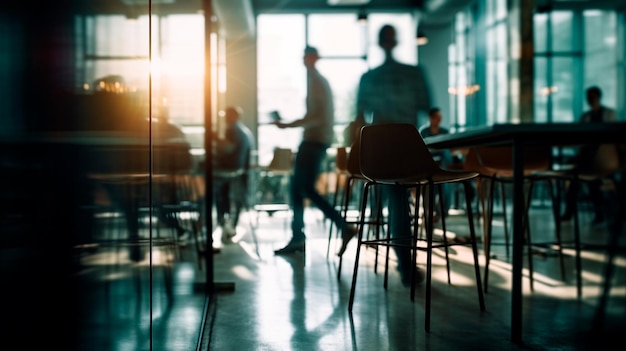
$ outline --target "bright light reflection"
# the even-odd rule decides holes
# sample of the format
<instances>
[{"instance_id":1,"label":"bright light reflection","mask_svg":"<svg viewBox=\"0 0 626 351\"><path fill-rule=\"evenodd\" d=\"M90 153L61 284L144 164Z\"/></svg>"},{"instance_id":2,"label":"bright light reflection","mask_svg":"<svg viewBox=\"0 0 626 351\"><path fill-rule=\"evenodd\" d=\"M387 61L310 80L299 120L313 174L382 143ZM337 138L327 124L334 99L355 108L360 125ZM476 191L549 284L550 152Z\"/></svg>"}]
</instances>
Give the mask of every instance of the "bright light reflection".
<instances>
[{"instance_id":1,"label":"bright light reflection","mask_svg":"<svg viewBox=\"0 0 626 351\"><path fill-rule=\"evenodd\" d=\"M233 266L232 270L235 275L242 279L252 281L255 277L255 276L247 267L240 265L238 265L234 267Z\"/></svg>"}]
</instances>

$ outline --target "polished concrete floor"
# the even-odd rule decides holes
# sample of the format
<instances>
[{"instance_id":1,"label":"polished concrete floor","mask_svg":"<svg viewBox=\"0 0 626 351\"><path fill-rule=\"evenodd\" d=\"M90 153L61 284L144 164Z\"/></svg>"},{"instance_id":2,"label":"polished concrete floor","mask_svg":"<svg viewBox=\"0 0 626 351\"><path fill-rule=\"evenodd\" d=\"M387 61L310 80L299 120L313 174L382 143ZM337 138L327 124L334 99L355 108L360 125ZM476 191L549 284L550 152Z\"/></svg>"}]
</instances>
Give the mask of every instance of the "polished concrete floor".
<instances>
[{"instance_id":1,"label":"polished concrete floor","mask_svg":"<svg viewBox=\"0 0 626 351\"><path fill-rule=\"evenodd\" d=\"M391 255L388 289L383 286L383 266L374 267L376 254L372 248L366 250L360 263L353 312L349 313L347 308L357 241L351 243L344 257L342 270L338 278L337 242L333 239L328 257L328 225L316 209L307 209L307 231L308 237L306 255L274 256L273 251L288 242L288 213L277 212L270 216L262 212L252 222L259 225L249 227L244 217L234 240L221 243L219 230L214 233L214 239L222 252L214 256L216 286L234 284L234 290L217 290L211 297L206 325L203 331L201 346L203 350L540 350L575 350L620 349L626 330L626 257L623 252L614 262L616 267L603 323L599 328L593 328L602 287L605 259L604 250L590 247L583 252L583 296L579 300L576 296L573 250L565 249L566 280L562 281L557 257L553 249L537 248L533 254L534 284L531 292L527 269L524 270L523 319L523 342L518 344L511 342L510 260L503 244L504 232L502 219L496 217L488 291L485 295L486 311L480 312L471 261L471 249L465 246L455 247L451 253L452 284L447 283L444 258L440 253L434 258L431 331L424 330L424 286L418 286L414 302L410 299L408 287L402 286ZM531 231L534 241L553 240L554 228L548 207L540 203L533 206ZM583 243L604 244L607 237L606 224L591 226L591 214L583 213L581 220ZM467 234L466 220L462 213L448 217L449 230L460 237ZM572 223L566 222L563 228L565 241L572 238ZM418 257L418 264L424 268L425 258L423 254ZM480 263L484 266L481 246Z\"/></svg>"},{"instance_id":2,"label":"polished concrete floor","mask_svg":"<svg viewBox=\"0 0 626 351\"><path fill-rule=\"evenodd\" d=\"M329 246L329 224L315 208L306 208L307 253L276 257L273 252L289 240L289 212L247 212L242 216L235 238L223 241L219 228L213 234L214 243L221 251L213 256L214 291L207 291L206 257L199 256L191 239L183 246L172 245L167 229L160 232L161 238L150 243L121 241L108 246L106 241L75 247L71 278L64 282L57 273L63 271L58 250L39 245L26 252L5 247L0 258L4 285L1 290L2 338L25 344L15 349L40 350L49 345L68 350L172 351L201 350L565 350L619 350L626 331L626 237L622 234L620 242L621 251L616 259L602 325L594 324L601 296L606 258L607 225L591 225L591 213L583 208L581 227L585 249L582 255L583 295L577 299L573 249L565 249L565 280L561 279L558 257L553 248L538 247L533 250L534 285L531 291L528 268L524 270L522 344L511 343L511 266L504 241L504 223L500 215L494 219L494 240L485 311L480 311L469 247L457 246L450 251L451 285L447 281L444 257L440 251L434 255L431 331L425 332L425 286L419 286L412 302L409 288L402 285L391 253L388 285L385 290L381 250L379 260L371 247L361 253L353 312L347 312L357 241L350 242L339 273L338 242L334 237ZM538 201L531 209L531 234L534 242L554 240L554 226L547 204ZM447 218L450 235L467 236L467 222L461 209ZM563 225L564 241L572 238L572 222ZM481 270L485 263L483 247L479 245ZM418 266L425 267L425 254L419 254ZM121 218L108 218L104 223L117 223Z\"/></svg>"}]
</instances>

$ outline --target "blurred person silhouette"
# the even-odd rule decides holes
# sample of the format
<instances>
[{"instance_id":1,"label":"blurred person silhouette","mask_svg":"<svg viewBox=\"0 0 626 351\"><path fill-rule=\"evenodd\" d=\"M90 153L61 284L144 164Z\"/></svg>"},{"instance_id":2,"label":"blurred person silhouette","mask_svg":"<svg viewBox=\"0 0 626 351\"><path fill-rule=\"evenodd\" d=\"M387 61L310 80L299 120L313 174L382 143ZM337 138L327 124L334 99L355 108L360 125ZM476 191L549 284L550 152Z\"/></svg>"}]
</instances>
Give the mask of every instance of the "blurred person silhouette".
<instances>
[{"instance_id":1,"label":"blurred person silhouette","mask_svg":"<svg viewBox=\"0 0 626 351\"><path fill-rule=\"evenodd\" d=\"M304 230L304 201L306 197L323 212L324 216L332 220L344 233L349 232L354 235L356 228L349 226L341 215L316 189L316 182L320 174L322 162L326 157L326 151L333 141L334 135L333 129L334 121L334 102L331 88L326 78L315 68L320 57L316 48L307 45L304 51L303 62L306 68L307 76L306 114L300 119L286 123L277 120L273 123L279 128L294 128L298 127L303 129L302 138L295 157L293 168L293 173L290 180L290 204L293 214L291 226L292 237L286 246L275 251L276 256L298 252L305 252L306 236Z\"/></svg>"},{"instance_id":2,"label":"blurred person silhouette","mask_svg":"<svg viewBox=\"0 0 626 351\"><path fill-rule=\"evenodd\" d=\"M112 156L116 159L121 158L123 168L117 172L128 174L129 178L124 181L105 182L103 185L112 204L118 208L124 215L128 238L132 240L139 239L142 220L141 209L149 206L153 208L159 224L176 231L177 239L183 244L188 240L190 228L185 228L181 223L175 206L166 206L177 204L184 200L180 196L178 178L172 176L191 169L191 162L190 146L181 127L165 118L144 119L144 127L146 131L152 123L152 158L147 152L149 134L142 134L139 138L141 145L137 148L133 147L127 150L123 154ZM140 245L131 245L129 254L130 260L139 261L143 259L145 249ZM152 176L142 176L135 178L137 171L141 174L145 172L151 172ZM148 165L148 160L152 160L152 166Z\"/></svg>"},{"instance_id":3,"label":"blurred person silhouette","mask_svg":"<svg viewBox=\"0 0 626 351\"><path fill-rule=\"evenodd\" d=\"M410 123L418 127L420 114L426 114L431 106L431 98L427 78L425 73L421 66L409 65L396 61L392 52L398 43L396 29L392 25L386 24L381 27L378 36L378 45L384 51L385 59L381 65L366 72L360 77L357 99L357 113L352 134L354 142L358 142L358 133L361 127L367 123ZM387 199L389 229L393 237L411 237L411 224L409 202L409 192L401 187L389 186L382 191L382 196ZM411 250L407 247L394 247L398 261L398 269L404 285L410 284L411 260ZM337 255L342 255L345 251L347 245L354 235L350 232L344 232L341 248ZM424 278L424 273L416 269L417 275L416 280L421 282ZM410 244L410 238L402 244Z\"/></svg>"},{"instance_id":4,"label":"blurred person silhouette","mask_svg":"<svg viewBox=\"0 0 626 351\"><path fill-rule=\"evenodd\" d=\"M192 166L191 153L191 147L181 126L164 115L160 117L152 120L153 140L153 147L160 148L153 152L153 160L155 172L165 172L167 173L191 170ZM158 184L161 188L157 200L157 204L165 205L170 204L175 204L188 199L184 199L180 197L178 178L173 181L167 181L163 184ZM189 234L189 228L184 228L181 224L176 210L169 210L168 207L162 207L158 212L159 219L168 227L175 229L180 240L186 240Z\"/></svg>"},{"instance_id":5,"label":"blurred person silhouette","mask_svg":"<svg viewBox=\"0 0 626 351\"><path fill-rule=\"evenodd\" d=\"M116 121L122 119L126 120L121 130L138 141L138 149L132 148L123 151L121 155L114 154L112 161L122 167L118 172L141 173L151 171L158 173L191 169L191 147L181 126L170 120L164 110L154 117L145 118L144 107L139 103L135 103L119 106L114 105L131 99L106 101L110 103L104 111L107 117ZM131 239L139 237L140 221L140 208L148 204L159 207L157 211L159 222L176 231L180 239L184 239L188 234L188 230L182 226L175 212L158 206L165 204L172 204L180 201L176 181L161 182L161 178L156 177L153 181L154 185L153 193L157 195L151 204L148 188L139 186L134 181L128 182L106 182L104 186L113 204L123 212L126 220L126 228ZM129 92L122 76L116 75L110 75L94 80L94 96L117 96L130 98ZM143 146L152 145L152 165L148 165L149 155L143 151ZM122 116L110 115L122 113Z\"/></svg>"},{"instance_id":6,"label":"blurred person silhouette","mask_svg":"<svg viewBox=\"0 0 626 351\"><path fill-rule=\"evenodd\" d=\"M244 112L240 106L228 106L224 112L224 119L225 125L223 138L216 137L214 162L216 173L214 177L214 198L217 216L217 223L222 229L222 240L228 240L235 236L242 205L237 198L232 204L232 194L233 190L242 191L244 195L248 193L249 173L252 150L254 143L254 137L252 131L242 122L241 118ZM242 171L236 184L229 177L219 177L220 171Z\"/></svg>"},{"instance_id":7,"label":"blurred person silhouette","mask_svg":"<svg viewBox=\"0 0 626 351\"><path fill-rule=\"evenodd\" d=\"M449 129L441 126L442 116L441 110L437 107L432 107L428 113L429 123L426 124L419 128L419 132L423 138L438 135L450 133ZM431 150L431 154L433 157L439 164L443 168L449 168L453 161L453 157L451 151L447 149L443 149L441 150ZM444 210L446 213L450 209L452 200L450 188L451 184L443 184L442 189L441 200L443 200Z\"/></svg>"},{"instance_id":8,"label":"blurred person silhouette","mask_svg":"<svg viewBox=\"0 0 626 351\"><path fill-rule=\"evenodd\" d=\"M613 122L617 120L616 114L614 110L601 104L602 92L598 86L592 86L586 89L586 99L590 109L586 111L580 116L579 123L594 123ZM603 207L604 203L603 194L601 190L602 180L599 179L592 182L586 182L589 196L594 206L594 217L591 224L598 224L604 222L605 219ZM594 161L599 145L597 144L582 145L577 151L574 161L574 167L583 169ZM574 203L578 198L582 185L578 182L571 182L565 195L565 211L561 217L561 221L567 221L571 219L573 215Z\"/></svg>"}]
</instances>

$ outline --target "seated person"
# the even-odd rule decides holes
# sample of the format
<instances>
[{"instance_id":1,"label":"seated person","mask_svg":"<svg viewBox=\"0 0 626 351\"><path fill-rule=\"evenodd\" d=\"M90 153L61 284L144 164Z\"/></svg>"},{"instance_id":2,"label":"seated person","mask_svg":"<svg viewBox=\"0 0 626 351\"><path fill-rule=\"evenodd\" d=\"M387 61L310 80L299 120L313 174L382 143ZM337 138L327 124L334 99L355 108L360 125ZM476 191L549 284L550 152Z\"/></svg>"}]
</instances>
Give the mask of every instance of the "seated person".
<instances>
[{"instance_id":1,"label":"seated person","mask_svg":"<svg viewBox=\"0 0 626 351\"><path fill-rule=\"evenodd\" d=\"M617 120L615 111L613 109L606 107L601 104L602 90L598 87L594 86L586 89L586 98L590 109L582 114L578 123L594 123L613 122ZM598 224L604 221L603 195L601 191L601 180L591 182L587 182L589 195L594 205L595 215L592 224ZM582 168L591 164L595 159L598 148L598 144L590 144L583 146L579 149L575 159L575 167ZM566 221L572 219L574 203L577 199L580 189L580 183L574 181L569 187L565 195L566 207L564 213L560 219Z\"/></svg>"},{"instance_id":2,"label":"seated person","mask_svg":"<svg viewBox=\"0 0 626 351\"><path fill-rule=\"evenodd\" d=\"M188 234L188 229L182 227L175 210L162 206L180 202L178 184L169 177L156 177L150 180L144 178L142 183L137 181L109 182L104 184L112 201L121 209L125 216L129 238L139 238L140 222L140 208L149 205L154 206L160 222L169 228L176 230L179 238L184 239ZM151 124L154 133L152 146L153 154L151 171L156 174L162 173L167 174L191 169L191 162L190 145L186 140L181 127L166 119L154 119L150 122L146 119L145 128ZM123 154L118 154L112 149L112 158L120 161L121 172L147 172L149 168L146 142L145 146L132 145L126 150L122 150ZM156 196L150 201L150 188ZM139 140L147 139L148 134L144 133ZM146 186L149 181L153 182L153 188Z\"/></svg>"},{"instance_id":3,"label":"seated person","mask_svg":"<svg viewBox=\"0 0 626 351\"><path fill-rule=\"evenodd\" d=\"M156 172L163 172L168 173L183 170L191 170L191 164L192 164L190 151L191 147L182 129L182 127L166 118L152 120L153 128L153 149L154 153L153 160L153 170ZM159 184L160 195L158 199L158 203L163 205L179 203L182 200L189 200L187 199L181 199L179 193L179 185L176 181L172 182L168 180L163 184ZM165 209L161 209L158 213L160 221L169 227L175 229L180 239L186 239L189 229L184 228L179 221L176 211L169 211Z\"/></svg>"},{"instance_id":4,"label":"seated person","mask_svg":"<svg viewBox=\"0 0 626 351\"><path fill-rule=\"evenodd\" d=\"M232 206L231 201L231 190L235 190L235 186L240 187L236 190L247 194L248 177L248 173L250 165L250 160L254 139L252 132L241 120L243 110L239 107L235 106L227 107L224 113L225 128L223 138L215 137L214 161L214 166L217 171L221 170L230 171L243 170L243 174L240 179L241 184L233 185L231 179L214 176L214 192L217 217L217 223L222 229L223 239L232 238L236 233L235 229L237 225L242 204L237 203Z\"/></svg>"},{"instance_id":5,"label":"seated person","mask_svg":"<svg viewBox=\"0 0 626 351\"><path fill-rule=\"evenodd\" d=\"M419 128L419 132L423 138L443 134L448 134L449 130L446 128L441 126L442 116L440 108L436 107L430 109L428 115L429 119L429 123ZM450 150L432 150L431 153L433 157L439 164L441 168L446 168L454 161ZM449 188L450 184L442 184L442 191L443 192L442 199L446 215L450 208L452 201L451 193Z\"/></svg>"}]
</instances>

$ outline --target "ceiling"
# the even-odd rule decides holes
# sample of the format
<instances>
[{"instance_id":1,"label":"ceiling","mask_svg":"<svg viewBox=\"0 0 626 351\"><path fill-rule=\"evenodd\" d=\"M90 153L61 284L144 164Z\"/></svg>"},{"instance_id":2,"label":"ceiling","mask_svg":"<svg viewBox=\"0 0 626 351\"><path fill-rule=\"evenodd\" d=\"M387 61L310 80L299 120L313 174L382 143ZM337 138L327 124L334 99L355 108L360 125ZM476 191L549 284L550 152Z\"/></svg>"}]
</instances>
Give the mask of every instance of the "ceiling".
<instances>
[{"instance_id":1,"label":"ceiling","mask_svg":"<svg viewBox=\"0 0 626 351\"><path fill-rule=\"evenodd\" d=\"M253 9L255 13L268 12L301 12L312 11L343 12L352 10L356 12L362 9L374 11L421 11L421 24L428 25L437 25L450 23L452 17L456 12L469 4L473 0L370 0L363 4L355 4L356 0L336 0L342 1L347 5L328 5L329 0L249 0L252 4Z\"/></svg>"},{"instance_id":2,"label":"ceiling","mask_svg":"<svg viewBox=\"0 0 626 351\"><path fill-rule=\"evenodd\" d=\"M355 14L363 9L367 11L406 11L411 13L420 12L420 22L422 26L446 25L450 23L454 14L473 0L360 0L336 0L335 2L342 1L346 5L329 5L329 0L213 0L218 17L222 20L226 28L227 35L239 35L246 31L250 33L254 33L254 16L263 13L273 13L340 12L353 11ZM249 10L244 6L240 6L239 3L247 3ZM244 23L248 23L246 29L239 26ZM245 16L248 21L240 21ZM355 2L363 2L356 5Z\"/></svg>"},{"instance_id":3,"label":"ceiling","mask_svg":"<svg viewBox=\"0 0 626 351\"><path fill-rule=\"evenodd\" d=\"M358 5L356 0L335 0L347 4L329 5L328 0L211 0L220 19L224 20L220 15L232 18L242 15L246 16L266 13L309 12L313 11L332 12L358 11L362 8L369 9L373 11L413 11L420 10L422 14L422 23L427 24L448 23L452 15L459 9L467 5L472 0L358 0L366 3ZM114 13L125 14L134 14L148 12L148 0L77 0L81 12L89 13L108 14ZM152 11L156 13L169 14L196 13L202 9L204 0L152 0Z\"/></svg>"}]
</instances>

